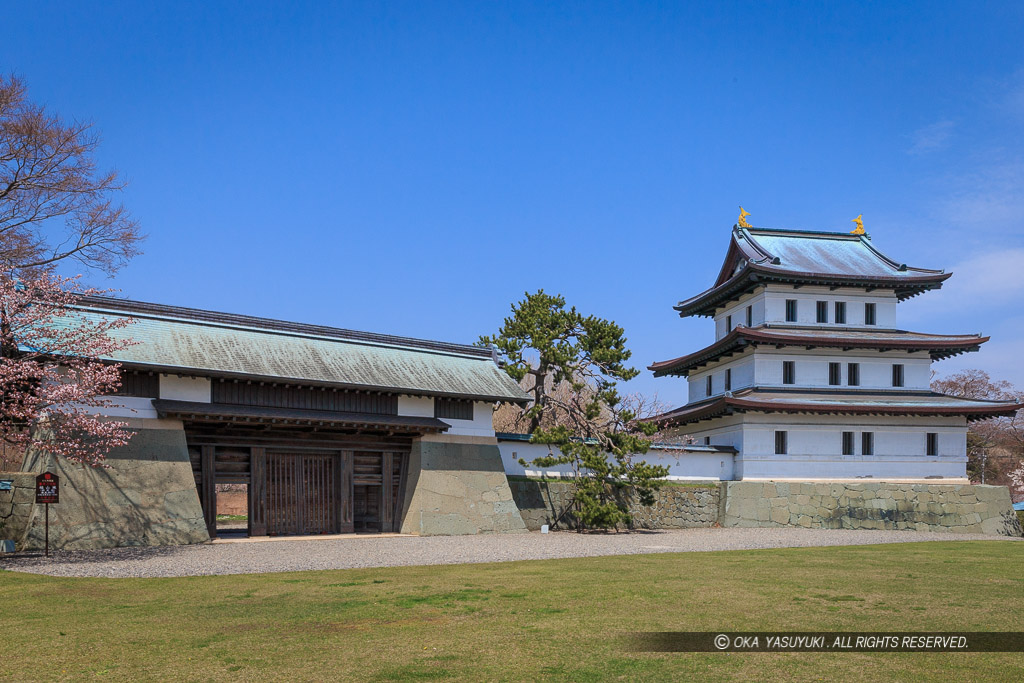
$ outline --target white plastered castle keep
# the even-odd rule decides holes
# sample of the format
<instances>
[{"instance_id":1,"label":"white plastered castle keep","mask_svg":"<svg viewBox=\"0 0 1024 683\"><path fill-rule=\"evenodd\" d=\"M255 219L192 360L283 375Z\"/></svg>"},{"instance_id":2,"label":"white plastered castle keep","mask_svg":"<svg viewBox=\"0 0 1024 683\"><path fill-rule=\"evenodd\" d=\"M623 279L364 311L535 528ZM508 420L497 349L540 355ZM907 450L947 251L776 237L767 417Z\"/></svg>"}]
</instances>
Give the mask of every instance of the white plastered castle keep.
<instances>
[{"instance_id":1,"label":"white plastered castle keep","mask_svg":"<svg viewBox=\"0 0 1024 683\"><path fill-rule=\"evenodd\" d=\"M978 349L989 338L974 334L940 335L908 332L898 327L898 303L941 286L953 273L910 267L877 251L861 228L849 234L747 227L742 217L734 228L722 271L711 288L675 306L681 317L702 316L715 320L715 342L699 351L649 366L656 376L686 376L689 387L688 404L656 418L671 435L692 437L697 444L735 448L733 478L739 480L869 480L966 484L967 428L969 421L1014 413L1021 405L958 398L930 391L931 362Z\"/></svg>"}]
</instances>

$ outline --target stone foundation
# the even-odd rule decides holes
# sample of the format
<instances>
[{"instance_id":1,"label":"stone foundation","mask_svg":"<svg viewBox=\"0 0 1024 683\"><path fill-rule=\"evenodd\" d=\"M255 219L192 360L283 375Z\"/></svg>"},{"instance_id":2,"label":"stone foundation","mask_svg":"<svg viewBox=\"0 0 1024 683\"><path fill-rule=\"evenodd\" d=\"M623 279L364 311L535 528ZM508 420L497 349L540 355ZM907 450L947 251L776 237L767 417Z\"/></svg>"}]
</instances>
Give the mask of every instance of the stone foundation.
<instances>
[{"instance_id":1,"label":"stone foundation","mask_svg":"<svg viewBox=\"0 0 1024 683\"><path fill-rule=\"evenodd\" d=\"M874 483L764 483L739 481L724 483L719 516L721 526L759 527L796 526L811 528L860 529L898 529L1022 536L1021 527L1013 511L1008 488L995 486Z\"/></svg>"},{"instance_id":2,"label":"stone foundation","mask_svg":"<svg viewBox=\"0 0 1024 683\"><path fill-rule=\"evenodd\" d=\"M467 534L525 532L526 527L511 493L495 438L439 435L415 440L411 449L406 498L403 508L401 532L422 535L462 535Z\"/></svg>"},{"instance_id":3,"label":"stone foundation","mask_svg":"<svg viewBox=\"0 0 1024 683\"><path fill-rule=\"evenodd\" d=\"M35 475L23 472L0 472L0 480L12 481L12 487L10 491L0 491L0 540L14 540L17 544L23 537L34 507L35 485Z\"/></svg>"},{"instance_id":4,"label":"stone foundation","mask_svg":"<svg viewBox=\"0 0 1024 683\"><path fill-rule=\"evenodd\" d=\"M127 446L114 450L106 456L107 468L95 468L79 465L42 453L31 453L26 459L23 470L34 474L51 470L60 477L60 503L50 506L50 549L78 550L126 546L178 545L205 542L209 539L188 456L184 432L179 426L175 428L138 430ZM18 549L38 550L43 548L44 530L43 505L33 505L23 536L19 540Z\"/></svg>"},{"instance_id":5,"label":"stone foundation","mask_svg":"<svg viewBox=\"0 0 1024 683\"><path fill-rule=\"evenodd\" d=\"M716 484L705 487L689 487L666 485L655 491L655 504L651 506L642 506L635 502L632 494L626 493L626 501L633 519L633 528L656 529L669 529L711 527L717 522L719 503L719 488ZM514 479L509 482L513 496L528 530L538 530L544 524L561 528L575 528L575 519L566 510L571 502L573 484L564 481Z\"/></svg>"}]
</instances>

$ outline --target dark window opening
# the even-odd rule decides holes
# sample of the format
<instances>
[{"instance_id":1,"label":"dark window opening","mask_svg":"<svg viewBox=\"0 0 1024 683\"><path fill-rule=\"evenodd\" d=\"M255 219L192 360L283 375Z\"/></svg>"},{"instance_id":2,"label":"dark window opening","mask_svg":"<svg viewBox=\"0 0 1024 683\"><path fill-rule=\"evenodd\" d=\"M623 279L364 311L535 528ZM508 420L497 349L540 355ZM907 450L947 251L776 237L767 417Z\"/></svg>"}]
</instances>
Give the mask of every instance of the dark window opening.
<instances>
[{"instance_id":1,"label":"dark window opening","mask_svg":"<svg viewBox=\"0 0 1024 683\"><path fill-rule=\"evenodd\" d=\"M834 322L837 324L846 324L846 306L845 302L835 302L835 309Z\"/></svg>"},{"instance_id":2,"label":"dark window opening","mask_svg":"<svg viewBox=\"0 0 1024 683\"><path fill-rule=\"evenodd\" d=\"M795 361L783 361L783 384L795 384Z\"/></svg>"},{"instance_id":3,"label":"dark window opening","mask_svg":"<svg viewBox=\"0 0 1024 683\"><path fill-rule=\"evenodd\" d=\"M938 456L938 433L927 433L926 438L926 455L931 456Z\"/></svg>"},{"instance_id":4,"label":"dark window opening","mask_svg":"<svg viewBox=\"0 0 1024 683\"><path fill-rule=\"evenodd\" d=\"M712 375L709 374L706 378L706 396L711 396L712 392Z\"/></svg>"},{"instance_id":5,"label":"dark window opening","mask_svg":"<svg viewBox=\"0 0 1024 683\"><path fill-rule=\"evenodd\" d=\"M854 455L854 432L842 432L842 455Z\"/></svg>"},{"instance_id":6,"label":"dark window opening","mask_svg":"<svg viewBox=\"0 0 1024 683\"><path fill-rule=\"evenodd\" d=\"M873 455L873 432L862 432L862 455Z\"/></svg>"},{"instance_id":7,"label":"dark window opening","mask_svg":"<svg viewBox=\"0 0 1024 683\"><path fill-rule=\"evenodd\" d=\"M904 366L901 364L894 364L892 367L892 387L904 387Z\"/></svg>"},{"instance_id":8,"label":"dark window opening","mask_svg":"<svg viewBox=\"0 0 1024 683\"><path fill-rule=\"evenodd\" d=\"M710 437L709 436L705 436L704 439L704 445L710 445L711 441Z\"/></svg>"},{"instance_id":9,"label":"dark window opening","mask_svg":"<svg viewBox=\"0 0 1024 683\"><path fill-rule=\"evenodd\" d=\"M841 363L837 362L829 362L829 385L841 385Z\"/></svg>"},{"instance_id":10,"label":"dark window opening","mask_svg":"<svg viewBox=\"0 0 1024 683\"><path fill-rule=\"evenodd\" d=\"M797 322L797 300L786 300L785 309L785 318L787 322Z\"/></svg>"},{"instance_id":11,"label":"dark window opening","mask_svg":"<svg viewBox=\"0 0 1024 683\"><path fill-rule=\"evenodd\" d=\"M847 370L848 381L847 382L849 386L859 386L859 363L848 363Z\"/></svg>"},{"instance_id":12,"label":"dark window opening","mask_svg":"<svg viewBox=\"0 0 1024 683\"><path fill-rule=\"evenodd\" d=\"M435 399L435 418L448 419L473 420L473 401L440 397Z\"/></svg>"},{"instance_id":13,"label":"dark window opening","mask_svg":"<svg viewBox=\"0 0 1024 683\"><path fill-rule=\"evenodd\" d=\"M865 303L865 325L876 325L876 303Z\"/></svg>"},{"instance_id":14,"label":"dark window opening","mask_svg":"<svg viewBox=\"0 0 1024 683\"><path fill-rule=\"evenodd\" d=\"M788 446L787 431L775 431L775 454L787 454Z\"/></svg>"},{"instance_id":15,"label":"dark window opening","mask_svg":"<svg viewBox=\"0 0 1024 683\"><path fill-rule=\"evenodd\" d=\"M725 327L725 332L728 333L732 330L732 317L733 316L730 315L726 316Z\"/></svg>"},{"instance_id":16,"label":"dark window opening","mask_svg":"<svg viewBox=\"0 0 1024 683\"><path fill-rule=\"evenodd\" d=\"M731 369L725 369L724 388L725 391L731 391Z\"/></svg>"},{"instance_id":17,"label":"dark window opening","mask_svg":"<svg viewBox=\"0 0 1024 683\"><path fill-rule=\"evenodd\" d=\"M818 323L828 323L828 303L824 301L818 301L816 306L817 320Z\"/></svg>"},{"instance_id":18,"label":"dark window opening","mask_svg":"<svg viewBox=\"0 0 1024 683\"><path fill-rule=\"evenodd\" d=\"M752 306L748 305L746 308L746 324L747 328L752 327Z\"/></svg>"}]
</instances>

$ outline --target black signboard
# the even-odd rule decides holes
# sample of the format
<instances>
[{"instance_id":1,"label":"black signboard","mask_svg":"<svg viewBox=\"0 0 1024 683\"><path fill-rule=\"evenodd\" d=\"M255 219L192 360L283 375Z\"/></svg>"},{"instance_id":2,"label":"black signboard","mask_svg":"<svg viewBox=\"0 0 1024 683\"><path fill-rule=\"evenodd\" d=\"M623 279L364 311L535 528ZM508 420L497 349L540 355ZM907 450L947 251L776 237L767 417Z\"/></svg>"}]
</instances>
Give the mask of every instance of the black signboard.
<instances>
[{"instance_id":1,"label":"black signboard","mask_svg":"<svg viewBox=\"0 0 1024 683\"><path fill-rule=\"evenodd\" d=\"M46 472L36 476L36 485L35 502L38 504L55 504L59 503L59 477L52 473Z\"/></svg>"}]
</instances>

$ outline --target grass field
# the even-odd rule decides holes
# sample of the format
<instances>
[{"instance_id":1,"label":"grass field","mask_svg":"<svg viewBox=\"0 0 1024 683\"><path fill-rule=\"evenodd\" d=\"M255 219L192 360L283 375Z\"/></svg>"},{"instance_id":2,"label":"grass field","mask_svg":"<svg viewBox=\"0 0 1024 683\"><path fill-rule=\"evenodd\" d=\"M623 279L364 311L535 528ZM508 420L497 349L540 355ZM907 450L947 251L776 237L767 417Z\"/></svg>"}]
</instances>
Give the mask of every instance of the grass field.
<instances>
[{"instance_id":1,"label":"grass field","mask_svg":"<svg viewBox=\"0 0 1024 683\"><path fill-rule=\"evenodd\" d=\"M625 651L617 633L638 630L1022 630L1024 542L940 542L874 546L648 555L492 564L166 579L68 579L0 572L0 677L18 681L50 678L126 680L426 680L567 679L576 680L784 679L803 680L1024 680L1024 654L636 654Z\"/></svg>"}]
</instances>

